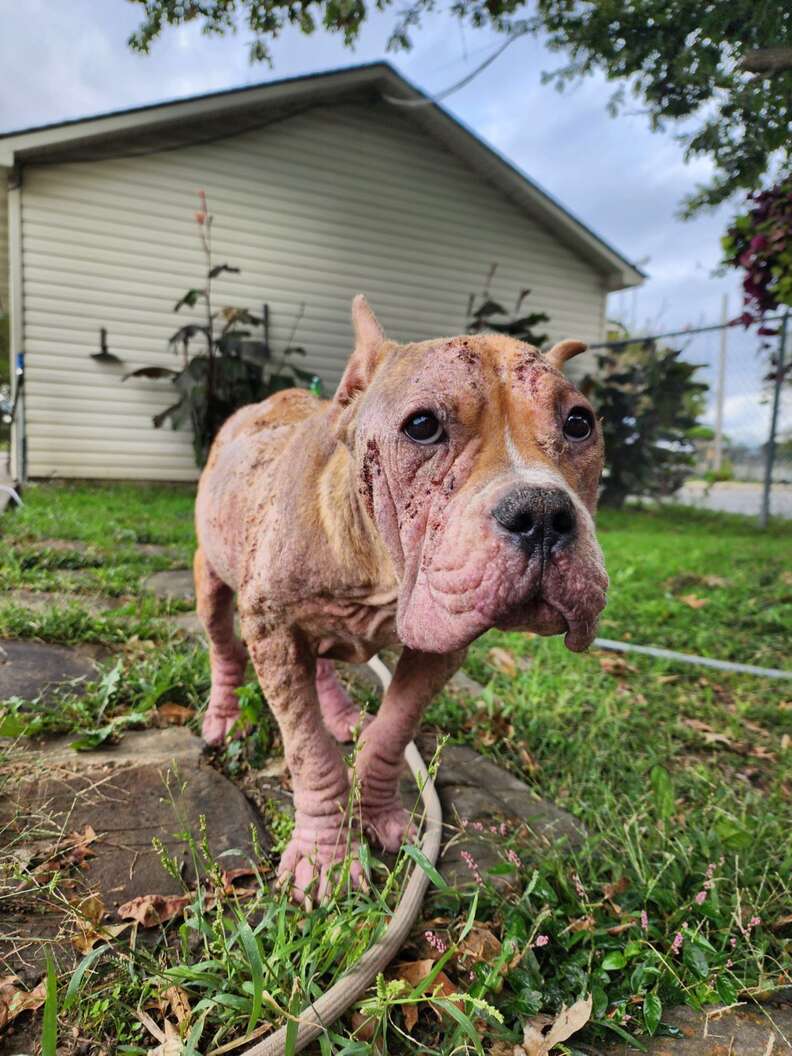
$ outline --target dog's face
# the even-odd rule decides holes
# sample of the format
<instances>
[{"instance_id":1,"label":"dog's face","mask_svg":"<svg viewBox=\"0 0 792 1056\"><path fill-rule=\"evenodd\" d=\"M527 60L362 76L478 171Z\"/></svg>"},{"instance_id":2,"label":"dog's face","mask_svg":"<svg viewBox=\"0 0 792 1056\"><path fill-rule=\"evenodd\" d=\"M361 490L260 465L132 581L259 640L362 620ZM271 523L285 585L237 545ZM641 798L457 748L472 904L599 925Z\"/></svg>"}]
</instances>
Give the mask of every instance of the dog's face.
<instances>
[{"instance_id":1,"label":"dog's face","mask_svg":"<svg viewBox=\"0 0 792 1056\"><path fill-rule=\"evenodd\" d=\"M499 335L466 336L402 346L385 341L364 300L355 302L358 348L335 398L345 407L347 441L352 449L362 497L390 553L400 581L396 626L401 640L413 649L444 653L468 644L490 627L564 635L568 648L579 651L590 645L605 598L607 579L592 520L603 459L602 432L587 401L554 365L583 347L568 341L545 357L533 347Z\"/></svg>"}]
</instances>

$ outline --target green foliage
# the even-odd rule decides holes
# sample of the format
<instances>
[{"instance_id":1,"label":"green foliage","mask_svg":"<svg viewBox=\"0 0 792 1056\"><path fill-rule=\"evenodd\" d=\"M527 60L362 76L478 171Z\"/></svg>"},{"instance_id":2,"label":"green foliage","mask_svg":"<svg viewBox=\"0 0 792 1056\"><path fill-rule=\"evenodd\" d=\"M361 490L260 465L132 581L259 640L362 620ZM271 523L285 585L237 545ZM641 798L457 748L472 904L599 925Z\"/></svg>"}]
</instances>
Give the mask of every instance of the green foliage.
<instances>
[{"instance_id":1,"label":"green foliage","mask_svg":"<svg viewBox=\"0 0 792 1056\"><path fill-rule=\"evenodd\" d=\"M213 215L209 213L205 192L200 192L200 208L195 215L206 263L205 286L189 289L174 306L174 312L202 305L205 309L205 322L182 325L169 339L169 345L176 352L181 351L183 367L179 370L156 366L139 368L125 375L122 382L131 377L170 380L178 393L177 401L153 417L153 425L158 429L169 419L175 429L190 421L196 465L205 465L213 439L227 418L242 406L261 400L275 392L302 382L313 386L317 379L288 360L295 355L305 355L305 349L292 343L303 311L296 318L289 343L274 363L268 340L268 319L255 316L245 308L227 307L217 310L212 306L213 281L224 273L239 273L239 269L228 264L213 265L212 246ZM197 337L203 343L204 351L196 356L190 353L191 344ZM264 340L254 340L251 328L264 328Z\"/></svg>"},{"instance_id":2,"label":"green foliage","mask_svg":"<svg viewBox=\"0 0 792 1056\"><path fill-rule=\"evenodd\" d=\"M541 346L547 339L547 334L539 333L534 329L541 324L549 321L549 316L543 312L520 314L524 301L530 294L531 290L527 288L520 290L511 316L504 306L493 298L490 292L490 287L496 273L497 265L493 264L487 277L484 290L477 306L475 295L471 294L468 303L466 332L472 334L491 331L507 335L536 346Z\"/></svg>"},{"instance_id":3,"label":"green foliage","mask_svg":"<svg viewBox=\"0 0 792 1056\"><path fill-rule=\"evenodd\" d=\"M749 206L746 212L738 216L722 240L725 264L743 271L744 312L741 321L746 325L756 322L763 324L768 315L783 306L792 307L792 172L770 189L752 194L748 198ZM760 325L759 334L775 334L775 329Z\"/></svg>"},{"instance_id":4,"label":"green foliage","mask_svg":"<svg viewBox=\"0 0 792 1056\"><path fill-rule=\"evenodd\" d=\"M776 162L792 158L789 128L792 118L792 18L787 4L752 0L719 0L703 5L681 0L642 0L581 3L570 0L493 0L447 0L411 0L399 11L388 46L407 50L427 13L447 9L462 22L512 35L542 35L551 49L566 53L569 63L543 76L560 87L596 71L621 84L609 104L614 113L625 105L628 93L639 97L653 129L670 122L686 122L686 130L678 135L689 157L707 157L714 163L715 176L686 201L687 213L718 204L737 191L757 188ZM271 61L271 43L287 26L296 25L307 35L319 27L342 34L347 45L355 43L370 11L362 1L319 0L314 4L295 4L290 0L228 0L185 3L181 0L132 0L144 7L143 21L128 43L135 49L146 53L165 27L199 20L206 35L223 35L243 23L251 38L250 59ZM393 0L381 0L377 8L391 7Z\"/></svg>"},{"instance_id":5,"label":"green foliage","mask_svg":"<svg viewBox=\"0 0 792 1056\"><path fill-rule=\"evenodd\" d=\"M440 1056L474 1048L473 1034L514 1045L526 1020L592 993L593 1009L584 1044L598 1052L609 1036L667 1035L663 1010L673 1005L732 1004L770 991L792 971L789 935L792 751L783 736L788 726L788 685L650 660L568 652L560 640L492 631L471 646L466 669L486 687L475 703L446 692L430 707L427 723L487 754L580 821L587 831L576 849L515 826L491 835L499 863L460 891L434 882L402 960L431 958L434 964L414 986L392 972L373 986L357 1007L371 1023L372 1039L361 1037L360 1021L346 1018L329 1029L323 1053L434 1051ZM404 850L390 871L369 852L370 891L349 893L342 875L335 899L307 915L273 887L270 857L255 855L255 874L238 880L250 897L216 882L225 864L208 858L201 832L179 834L208 882L153 941L127 942L130 932L99 945L61 982L60 1027L120 1051L145 1053L154 1045L134 1013L141 1007L157 1018L169 987L181 987L192 1013L185 1035L201 1030L200 1052L243 1038L257 1008L258 1026L277 1025L337 979L383 931L410 867L423 867L414 850ZM790 524L777 521L761 536L747 519L675 507L601 512L598 527L612 583L602 633L675 648L768 666L784 666L788 657ZM8 706L1 715L18 719L17 734L59 729L99 734L107 724L148 723L165 700L200 710L209 693L207 651L175 639L155 648L129 640L96 681L55 708L44 701ZM41 540L81 533L97 553L112 530L188 545L187 490L52 485L29 489L26 509L3 517L2 530L32 551ZM252 748L212 756L234 778L278 749L277 735L270 723ZM263 726L266 712L253 676L239 695L246 721ZM20 853L9 875L14 902L37 881ZM471 928L484 929L501 945L482 955L463 954ZM290 816L276 806L267 813L279 845L289 836ZM518 674L509 676L488 657L493 645L514 654ZM433 1012L426 1003L442 970L461 997L442 991ZM428 928L441 935L446 952L426 947ZM405 1013L419 1013L412 1040L405 1037ZM695 609L685 601L693 592L703 604ZM57 897L49 885L38 897Z\"/></svg>"},{"instance_id":6,"label":"green foliage","mask_svg":"<svg viewBox=\"0 0 792 1056\"><path fill-rule=\"evenodd\" d=\"M603 505L622 506L628 496L659 497L672 495L688 476L693 463L694 446L690 437L706 386L694 380L698 367L681 360L679 351L658 346L653 340L622 345L598 354L598 371L584 380L582 386L592 400L602 421L606 455L606 469L601 498Z\"/></svg>"}]
</instances>

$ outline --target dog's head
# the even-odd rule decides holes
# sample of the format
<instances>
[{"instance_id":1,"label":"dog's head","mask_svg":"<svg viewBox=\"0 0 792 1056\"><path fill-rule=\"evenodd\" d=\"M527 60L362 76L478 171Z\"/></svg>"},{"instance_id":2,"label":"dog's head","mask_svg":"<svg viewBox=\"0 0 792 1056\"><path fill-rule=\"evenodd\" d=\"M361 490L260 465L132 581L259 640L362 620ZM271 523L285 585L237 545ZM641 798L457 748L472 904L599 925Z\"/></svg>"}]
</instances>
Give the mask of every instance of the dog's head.
<instances>
[{"instance_id":1,"label":"dog's head","mask_svg":"<svg viewBox=\"0 0 792 1056\"><path fill-rule=\"evenodd\" d=\"M564 341L544 355L530 345L493 333L399 345L386 339L364 297L358 296L352 308L357 345L335 395L338 431L351 449L361 497L392 558L399 580L397 631L402 642L421 651L446 652L464 646L489 628L529 630L547 635L565 632L567 647L580 651L590 645L605 599L607 580L592 518L604 456L600 427L586 398L562 375L563 361L585 348L580 342Z\"/></svg>"}]
</instances>

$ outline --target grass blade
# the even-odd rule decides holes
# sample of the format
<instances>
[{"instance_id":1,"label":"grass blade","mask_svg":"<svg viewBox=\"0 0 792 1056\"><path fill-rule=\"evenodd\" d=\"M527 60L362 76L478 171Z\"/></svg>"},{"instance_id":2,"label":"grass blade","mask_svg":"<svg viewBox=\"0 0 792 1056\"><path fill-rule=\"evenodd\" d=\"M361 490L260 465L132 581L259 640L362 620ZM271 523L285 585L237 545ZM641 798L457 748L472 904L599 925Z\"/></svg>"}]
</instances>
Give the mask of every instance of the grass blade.
<instances>
[{"instance_id":1,"label":"grass blade","mask_svg":"<svg viewBox=\"0 0 792 1056\"><path fill-rule=\"evenodd\" d=\"M41 1048L42 1056L56 1056L57 1044L57 976L52 955L47 953L47 975L46 996L43 1013L42 1038Z\"/></svg>"},{"instance_id":2,"label":"grass blade","mask_svg":"<svg viewBox=\"0 0 792 1056\"><path fill-rule=\"evenodd\" d=\"M414 860L440 890L449 890L449 886L436 868L432 864L423 852L415 844L408 844L403 849L405 854Z\"/></svg>"},{"instance_id":3,"label":"grass blade","mask_svg":"<svg viewBox=\"0 0 792 1056\"><path fill-rule=\"evenodd\" d=\"M251 1034L257 1023L261 1012L264 975L264 968L257 941L247 921L242 920L239 929L239 936L251 969L252 997L252 1004L247 1027L247 1033Z\"/></svg>"},{"instance_id":4,"label":"grass blade","mask_svg":"<svg viewBox=\"0 0 792 1056\"><path fill-rule=\"evenodd\" d=\"M95 948L85 955L76 968L71 977L66 993L63 1004L64 1010L68 1009L72 1004L76 998L83 979L88 969L99 957L103 953L110 949L108 943Z\"/></svg>"}]
</instances>

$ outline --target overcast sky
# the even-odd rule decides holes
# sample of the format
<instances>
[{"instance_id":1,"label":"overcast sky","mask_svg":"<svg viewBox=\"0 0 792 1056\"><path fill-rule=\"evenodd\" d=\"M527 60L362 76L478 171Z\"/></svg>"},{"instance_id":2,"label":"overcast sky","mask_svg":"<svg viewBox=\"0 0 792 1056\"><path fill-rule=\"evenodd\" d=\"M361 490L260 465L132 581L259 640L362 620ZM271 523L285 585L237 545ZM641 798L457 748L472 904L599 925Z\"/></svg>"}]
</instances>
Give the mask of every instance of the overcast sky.
<instances>
[{"instance_id":1,"label":"overcast sky","mask_svg":"<svg viewBox=\"0 0 792 1056\"><path fill-rule=\"evenodd\" d=\"M610 317L651 332L718 321L723 293L729 293L731 316L740 312L737 275L714 277L720 256L719 239L734 208L728 207L686 223L674 218L681 198L709 175L706 162L686 164L672 129L652 134L636 100L615 120L605 108L613 87L594 77L561 94L541 82L541 73L564 63L563 56L547 52L537 40L521 38L469 85L448 98L444 105L533 178L590 227L650 275L644 287L634 293L612 295ZM203 37L196 26L165 32L148 57L132 53L125 42L140 20L140 6L125 0L0 0L0 132L143 104L384 58L427 93L438 93L476 67L497 46L501 37L467 29L442 14L429 18L412 52L386 53L386 42L395 11L375 14L354 51L344 48L341 38L320 32L309 38L290 30L273 44L274 66L248 64L247 32L221 39ZM716 341L701 339L699 358L713 362ZM733 335L734 351L754 359L742 339ZM745 398L746 382L734 373L735 397Z\"/></svg>"}]
</instances>

